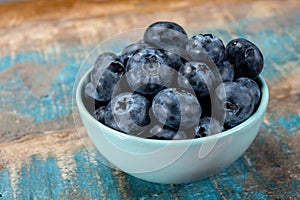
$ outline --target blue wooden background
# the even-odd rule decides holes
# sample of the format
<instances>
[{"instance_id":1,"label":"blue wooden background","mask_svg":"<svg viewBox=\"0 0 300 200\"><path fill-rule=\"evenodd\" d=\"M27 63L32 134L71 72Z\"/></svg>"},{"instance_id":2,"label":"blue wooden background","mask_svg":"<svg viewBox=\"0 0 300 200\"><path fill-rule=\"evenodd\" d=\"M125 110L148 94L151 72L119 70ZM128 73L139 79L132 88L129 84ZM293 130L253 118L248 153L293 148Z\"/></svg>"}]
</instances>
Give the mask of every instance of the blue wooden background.
<instances>
[{"instance_id":1,"label":"blue wooden background","mask_svg":"<svg viewBox=\"0 0 300 200\"><path fill-rule=\"evenodd\" d=\"M291 1L295 7L289 11L275 12L268 11L268 15L246 16L232 20L222 22L222 26L197 26L195 18L194 25L190 25L187 21L182 20L189 33L210 32L220 36L226 42L236 37L244 37L256 43L261 49L265 58L265 67L263 74L269 85L270 91L270 101L266 116L259 134L254 142L244 155L229 167L210 177L195 183L176 185L166 185L150 183L137 179L119 171L108 167L93 157L81 142L76 133L72 116L72 95L74 82L79 66L90 50L94 47L96 43L82 42L61 45L57 45L54 41L48 46L41 48L26 48L13 51L1 47L0 58L0 192L0 200L19 199L153 199L300 199L300 110L299 106L300 94L300 52L300 6L296 1ZM1 29L1 34L7 37L11 32ZM246 9L247 5L243 4L241 8ZM280 10L280 1L276 7Z\"/></svg>"}]
</instances>

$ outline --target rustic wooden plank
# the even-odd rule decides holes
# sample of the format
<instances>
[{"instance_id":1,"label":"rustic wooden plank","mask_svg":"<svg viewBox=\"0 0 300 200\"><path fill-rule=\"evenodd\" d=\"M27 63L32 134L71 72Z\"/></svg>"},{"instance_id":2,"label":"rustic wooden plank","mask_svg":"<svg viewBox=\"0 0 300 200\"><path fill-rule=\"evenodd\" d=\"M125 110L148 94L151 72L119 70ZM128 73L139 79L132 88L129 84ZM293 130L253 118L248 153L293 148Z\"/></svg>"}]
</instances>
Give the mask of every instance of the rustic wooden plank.
<instances>
[{"instance_id":1,"label":"rustic wooden plank","mask_svg":"<svg viewBox=\"0 0 300 200\"><path fill-rule=\"evenodd\" d=\"M49 11L44 17L42 11L40 15L33 13L35 6L37 11L42 4L29 2L28 9L24 8L22 3L19 8L14 8L14 4L10 7L0 6L4 10L0 11L2 22L7 24L0 29L1 40L0 38L0 44L3 48L1 50L6 51L5 55L20 51L33 50L43 52L50 48L59 49L78 43L85 47L88 45L94 45L101 40L106 39L112 35L135 28L145 27L154 21L161 20L171 20L176 21L181 24L192 33L199 30L215 29L217 28L234 35L234 31L230 30L228 25L236 20L250 17L270 16L274 13L283 15L299 8L298 0L291 0L283 7L279 7L279 1L274 1L266 3L259 1L255 1L249 6L249 2L238 2L230 1L224 4L220 3L222 1L216 1L218 6L211 2L201 2L183 3L187 5L180 9L173 10L171 1L163 1L167 4L159 4L160 8L156 8L157 3L153 2L154 9L149 12L141 13L146 8L142 7L137 7L136 12L123 12L117 15L111 15L95 17L85 13L83 19L78 19L74 16L75 20L69 20L65 19L66 12L72 13L89 12L89 8L93 8L98 9L98 13L102 13L103 10L102 3L93 4L87 8L79 6L75 12L71 8L65 7L66 11L59 12L59 6L56 10L50 6ZM250 28L246 31L252 32L256 32L257 28L264 29L256 20L255 29ZM31 21L25 17L28 13L34 16L37 15L36 21ZM271 20L262 23L266 26L272 26L272 18L268 18ZM62 13L52 20L53 12ZM24 18L30 22L22 24ZM10 16L10 12L17 16ZM153 8L147 4L148 8ZM14 22L18 24L9 24ZM214 23L207 23L212 21Z\"/></svg>"},{"instance_id":2,"label":"rustic wooden plank","mask_svg":"<svg viewBox=\"0 0 300 200\"><path fill-rule=\"evenodd\" d=\"M0 23L0 27L15 26L22 24L24 22L40 22L52 20L68 20L92 18L100 18L98 17L117 15L130 13L141 14L156 12L161 9L166 9L170 11L178 10L192 7L207 3L206 1L202 0L198 1L194 0L189 1L167 0L162 2L157 0L150 1L144 0L140 1L136 0L131 1L117 0L106 1L92 0L81 1L79 0L64 0L66 1L52 0L51 2L44 0L24 0L26 1L7 4L1 4L0 13L5 13L3 19ZM222 4L222 0L215 0L213 6ZM226 2L237 3L238 1L236 0L230 0Z\"/></svg>"},{"instance_id":3,"label":"rustic wooden plank","mask_svg":"<svg viewBox=\"0 0 300 200\"><path fill-rule=\"evenodd\" d=\"M192 199L196 198L219 199L300 199L300 146L300 117L299 102L300 96L299 77L300 17L300 5L297 0L264 2L266 1L243 2L231 1L223 2L184 1L180 3L167 0L162 4L157 1L128 2L122 1L85 1L50 1L25 1L20 4L0 3L0 119L0 199L176 199ZM230 167L211 177L195 183L178 185L165 185L149 183L109 168L92 156L84 147L78 137L73 123L70 99L75 75L82 60L97 42L117 33L137 27L144 27L157 19L174 20L183 25L189 33L208 32L218 33L226 42L235 37L247 37L260 46L265 56L266 66L263 74L269 83L270 91L270 102L267 114L260 133L248 151ZM116 4L119 8L107 9ZM31 78L31 73L41 77Z\"/></svg>"}]
</instances>

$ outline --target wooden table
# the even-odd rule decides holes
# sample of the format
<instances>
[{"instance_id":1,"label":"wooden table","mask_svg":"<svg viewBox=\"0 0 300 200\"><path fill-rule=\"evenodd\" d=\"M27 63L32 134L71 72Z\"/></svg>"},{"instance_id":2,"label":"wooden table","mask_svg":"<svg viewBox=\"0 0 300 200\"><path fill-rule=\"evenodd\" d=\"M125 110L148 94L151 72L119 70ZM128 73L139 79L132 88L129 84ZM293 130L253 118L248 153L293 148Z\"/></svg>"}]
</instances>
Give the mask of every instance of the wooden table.
<instances>
[{"instance_id":1,"label":"wooden table","mask_svg":"<svg viewBox=\"0 0 300 200\"><path fill-rule=\"evenodd\" d=\"M224 2L220 0L211 1L174 1L168 0L136 1L106 1L88 0L84 1L34 0L5 3L0 3L0 200L17 199L156 199L300 199L300 38L300 4L298 0L276 1L243 1L231 0ZM217 34L226 42L237 37L245 37L257 44L262 50L265 57L265 67L263 74L268 83L270 91L270 100L266 116L258 136L244 155L230 166L217 174L195 183L176 185L163 185L146 182L105 166L91 155L78 136L72 116L72 90L77 71L81 63L91 49L101 41L113 35L135 28L145 27L158 20L170 20L181 24L190 35L202 32L211 32Z\"/></svg>"}]
</instances>

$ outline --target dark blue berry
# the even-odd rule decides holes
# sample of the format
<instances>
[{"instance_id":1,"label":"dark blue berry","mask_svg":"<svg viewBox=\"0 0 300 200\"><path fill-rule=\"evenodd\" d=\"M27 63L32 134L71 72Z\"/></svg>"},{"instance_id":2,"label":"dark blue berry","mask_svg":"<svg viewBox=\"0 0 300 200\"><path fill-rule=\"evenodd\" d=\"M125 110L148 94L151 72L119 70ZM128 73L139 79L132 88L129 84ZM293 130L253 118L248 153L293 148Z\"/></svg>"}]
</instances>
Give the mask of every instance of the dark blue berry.
<instances>
[{"instance_id":1,"label":"dark blue berry","mask_svg":"<svg viewBox=\"0 0 300 200\"><path fill-rule=\"evenodd\" d=\"M234 70L232 65L227 61L222 61L224 62L219 63L216 65L218 69L221 76L223 82L230 82L234 80Z\"/></svg>"},{"instance_id":2,"label":"dark blue berry","mask_svg":"<svg viewBox=\"0 0 300 200\"><path fill-rule=\"evenodd\" d=\"M253 80L249 78L243 77L236 79L236 82L240 83L240 84L246 88L246 90L251 96L254 102L254 104L255 106L259 104L260 99L261 95L261 92L259 87L257 83Z\"/></svg>"},{"instance_id":3,"label":"dark blue berry","mask_svg":"<svg viewBox=\"0 0 300 200\"><path fill-rule=\"evenodd\" d=\"M98 96L99 96L97 91L93 84L90 81L85 87L84 91L84 95L86 98L90 98L97 101L101 101Z\"/></svg>"},{"instance_id":4,"label":"dark blue berry","mask_svg":"<svg viewBox=\"0 0 300 200\"><path fill-rule=\"evenodd\" d=\"M187 34L183 28L179 25L177 23L164 21L160 21L152 24L147 28L144 34L144 41L154 47L155 47L163 49L168 49L174 47L185 48L186 44L187 44L188 38Z\"/></svg>"},{"instance_id":5,"label":"dark blue berry","mask_svg":"<svg viewBox=\"0 0 300 200\"><path fill-rule=\"evenodd\" d=\"M93 112L93 114L94 118L98 121L102 123L104 123L104 119L106 106L102 106L98 108Z\"/></svg>"},{"instance_id":6,"label":"dark blue berry","mask_svg":"<svg viewBox=\"0 0 300 200\"><path fill-rule=\"evenodd\" d=\"M149 139L155 139L166 140L170 140L175 139L173 140L187 139L187 137L186 133L180 130L180 131L176 129L171 128L166 126L160 125L157 124L152 127L149 132L150 134Z\"/></svg>"},{"instance_id":7,"label":"dark blue berry","mask_svg":"<svg viewBox=\"0 0 300 200\"><path fill-rule=\"evenodd\" d=\"M186 47L187 54L188 54L192 61L199 61L207 63L207 62L210 58L214 63L219 63L224 59L225 51L225 47L222 40L212 34L200 34L193 36L188 42L188 43Z\"/></svg>"},{"instance_id":8,"label":"dark blue berry","mask_svg":"<svg viewBox=\"0 0 300 200\"><path fill-rule=\"evenodd\" d=\"M180 128L178 127L186 128L190 128L197 125L202 112L202 110L197 98L190 93L183 90L180 90L176 88L168 88L159 92L154 98L152 102L152 106L153 112L158 121L163 124L172 128Z\"/></svg>"},{"instance_id":9,"label":"dark blue berry","mask_svg":"<svg viewBox=\"0 0 300 200\"><path fill-rule=\"evenodd\" d=\"M149 47L151 47L142 40L138 41L140 42L136 42L131 44L127 46L123 49L122 53L119 58L121 62L122 62L125 67L127 64L128 59L132 57L136 51L138 51Z\"/></svg>"},{"instance_id":10,"label":"dark blue berry","mask_svg":"<svg viewBox=\"0 0 300 200\"><path fill-rule=\"evenodd\" d=\"M199 120L199 124L195 129L195 138L200 138L216 134L222 132L224 128L223 127L221 123L217 120L213 118L209 117L204 117Z\"/></svg>"},{"instance_id":11,"label":"dark blue berry","mask_svg":"<svg viewBox=\"0 0 300 200\"><path fill-rule=\"evenodd\" d=\"M127 65L127 71L126 75L127 81L129 85L133 89L138 93L145 95L154 95L161 90L167 87L170 87L173 81L174 75L174 69L169 65L171 61L169 59L165 52L157 49L147 48L137 52L128 60Z\"/></svg>"},{"instance_id":12,"label":"dark blue berry","mask_svg":"<svg viewBox=\"0 0 300 200\"><path fill-rule=\"evenodd\" d=\"M96 60L93 67L92 71L90 75L90 80L96 88L98 81L102 75L105 70L106 70L109 65L117 59L117 55L114 54L109 52L105 52L105 53L99 55Z\"/></svg>"},{"instance_id":13,"label":"dark blue berry","mask_svg":"<svg viewBox=\"0 0 300 200\"><path fill-rule=\"evenodd\" d=\"M181 56L181 55L176 52L179 52L173 49L170 50L165 50L164 52L166 55L168 59L166 60L166 64L170 67L178 71L179 69L183 64L185 60L185 58Z\"/></svg>"},{"instance_id":14,"label":"dark blue berry","mask_svg":"<svg viewBox=\"0 0 300 200\"><path fill-rule=\"evenodd\" d=\"M179 58L180 56L181 62L185 63L184 62L188 61L189 58L185 49L186 48L175 47L171 47L166 50L164 51L170 52L177 55Z\"/></svg>"},{"instance_id":15,"label":"dark blue berry","mask_svg":"<svg viewBox=\"0 0 300 200\"><path fill-rule=\"evenodd\" d=\"M213 72L205 63L199 62L186 62L179 70L180 75L178 77L178 83L179 87L182 87L186 89L190 89L192 88L198 97L201 97L209 95L209 90L212 89L213 85L214 85L215 77Z\"/></svg>"},{"instance_id":16,"label":"dark blue berry","mask_svg":"<svg viewBox=\"0 0 300 200\"><path fill-rule=\"evenodd\" d=\"M83 101L87 109L90 113L93 113L95 110L96 109L101 106L107 104L107 102L102 101L99 97L99 95L96 89L92 83L90 81L85 87L83 93Z\"/></svg>"},{"instance_id":17,"label":"dark blue berry","mask_svg":"<svg viewBox=\"0 0 300 200\"><path fill-rule=\"evenodd\" d=\"M104 53L98 57L96 62L91 73L91 82L96 89L98 94L97 99L100 101L109 101L114 93L116 94L120 90L120 86L118 83L120 79L123 75L125 73L125 69L123 65L114 55L115 54L108 53Z\"/></svg>"},{"instance_id":18,"label":"dark blue berry","mask_svg":"<svg viewBox=\"0 0 300 200\"><path fill-rule=\"evenodd\" d=\"M207 116L211 116L211 105L212 107L211 101L211 97L212 96L208 95L203 97L198 97L198 100L202 109L202 117Z\"/></svg>"},{"instance_id":19,"label":"dark blue berry","mask_svg":"<svg viewBox=\"0 0 300 200\"><path fill-rule=\"evenodd\" d=\"M262 70L264 65L264 61L263 56L260 50L256 45L251 42L247 40L242 38L232 40L227 44L226 49L226 59L233 65L235 74L235 78L243 77L247 77L253 79L255 79L260 74Z\"/></svg>"},{"instance_id":20,"label":"dark blue berry","mask_svg":"<svg viewBox=\"0 0 300 200\"><path fill-rule=\"evenodd\" d=\"M147 44L142 40L139 41L134 43L133 43L127 46L123 49L122 54L133 54L135 51L150 47L148 44Z\"/></svg>"},{"instance_id":21,"label":"dark blue berry","mask_svg":"<svg viewBox=\"0 0 300 200\"><path fill-rule=\"evenodd\" d=\"M254 103L251 96L247 91L244 86L240 83L234 82L227 82L220 84L216 89L216 94L218 97L223 106L225 113L225 124L229 127L233 127L244 121L249 118L252 113L253 113L254 107Z\"/></svg>"},{"instance_id":22,"label":"dark blue berry","mask_svg":"<svg viewBox=\"0 0 300 200\"><path fill-rule=\"evenodd\" d=\"M115 129L131 135L136 135L140 134L143 130L145 126L146 126L150 123L149 112L150 102L144 97L138 94L134 93L121 93L113 98L107 106L106 109L104 118L105 120L105 124Z\"/></svg>"}]
</instances>

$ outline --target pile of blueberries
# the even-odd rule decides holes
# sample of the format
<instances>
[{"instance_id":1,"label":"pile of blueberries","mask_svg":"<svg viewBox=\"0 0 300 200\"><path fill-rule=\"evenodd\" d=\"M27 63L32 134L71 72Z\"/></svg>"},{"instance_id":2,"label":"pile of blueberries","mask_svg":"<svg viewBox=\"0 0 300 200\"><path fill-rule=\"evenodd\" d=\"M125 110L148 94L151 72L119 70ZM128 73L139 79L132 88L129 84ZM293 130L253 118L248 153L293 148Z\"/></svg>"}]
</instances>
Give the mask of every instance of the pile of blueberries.
<instances>
[{"instance_id":1,"label":"pile of blueberries","mask_svg":"<svg viewBox=\"0 0 300 200\"><path fill-rule=\"evenodd\" d=\"M85 105L94 118L107 126L124 133L145 138L170 140L171 139L184 139L199 138L216 134L231 128L243 122L253 114L259 105L261 96L260 83L258 77L262 70L264 63L262 53L256 45L246 39L241 38L233 39L225 46L222 40L213 34L198 34L189 38L187 33L181 26L174 22L160 21L152 24L145 30L143 39L124 48L119 55L109 52L104 53L98 56L90 74L89 81L85 88L83 96Z\"/></svg>"}]
</instances>

